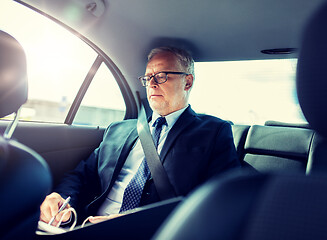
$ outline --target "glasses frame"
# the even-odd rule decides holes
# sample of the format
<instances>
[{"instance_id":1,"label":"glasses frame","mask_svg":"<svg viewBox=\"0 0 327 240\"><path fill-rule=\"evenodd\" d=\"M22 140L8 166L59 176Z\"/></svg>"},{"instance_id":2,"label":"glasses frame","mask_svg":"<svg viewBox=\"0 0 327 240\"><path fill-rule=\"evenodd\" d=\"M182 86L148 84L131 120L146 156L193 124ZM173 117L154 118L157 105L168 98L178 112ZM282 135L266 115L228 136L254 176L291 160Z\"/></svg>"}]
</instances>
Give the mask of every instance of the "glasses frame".
<instances>
[{"instance_id":1,"label":"glasses frame","mask_svg":"<svg viewBox=\"0 0 327 240\"><path fill-rule=\"evenodd\" d=\"M138 77L138 78L141 82L144 87L147 87L152 78L153 78L156 83L159 84L165 83L168 79L168 74L186 75L190 75L189 73L183 72L167 71L162 71L160 72L159 72L150 76L145 75ZM158 82L157 77L156 79L156 75L160 74L161 73L165 73L166 75L166 79L162 82ZM148 80L145 80L145 78L148 78Z\"/></svg>"}]
</instances>

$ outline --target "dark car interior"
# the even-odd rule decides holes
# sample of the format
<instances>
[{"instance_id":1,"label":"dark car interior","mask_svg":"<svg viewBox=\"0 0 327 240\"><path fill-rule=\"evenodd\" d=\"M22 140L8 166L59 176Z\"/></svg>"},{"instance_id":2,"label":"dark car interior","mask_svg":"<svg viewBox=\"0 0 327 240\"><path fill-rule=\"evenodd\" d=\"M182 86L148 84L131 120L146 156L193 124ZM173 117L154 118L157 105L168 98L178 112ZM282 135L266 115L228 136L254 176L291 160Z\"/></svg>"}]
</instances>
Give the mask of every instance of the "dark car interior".
<instances>
[{"instance_id":1,"label":"dark car interior","mask_svg":"<svg viewBox=\"0 0 327 240\"><path fill-rule=\"evenodd\" d=\"M31 239L35 234L36 224L39 218L40 211L39 208L43 198L47 195L51 188L51 180L50 171L44 159L38 154L31 149L10 138L15 129L17 122L13 121L7 128L0 140L1 157L0 168L0 190L1 218L0 222L1 226L0 239L18 239L24 236ZM25 53L18 41L8 34L0 30L0 70L1 74L0 83L0 115L2 117L14 112L18 115L19 110L22 104L26 102L27 98L27 78Z\"/></svg>"},{"instance_id":2,"label":"dark car interior","mask_svg":"<svg viewBox=\"0 0 327 240\"><path fill-rule=\"evenodd\" d=\"M287 38L289 33L286 29L292 29L292 22L281 18L275 21L287 22L289 28L282 29L287 40L279 44L296 46L299 51L296 80L297 93L302 112L309 123L303 124L269 121L262 125L231 124L235 147L243 169L223 176L218 176L196 189L187 197L166 202L143 210L126 218L120 218L58 236L37 236L37 239L81 239L93 237L103 237L110 230L124 229L125 224L133 225L135 232L124 232L118 235L112 235L110 239L124 239L132 236L136 239L294 239L327 239L327 195L325 190L327 186L326 172L327 168L327 100L326 96L327 84L325 77L327 62L327 4L323 1L316 1L306 9L305 3L301 1L304 5L300 8L304 13L292 14L293 22L297 14L301 15L301 29L296 29L298 38ZM0 205L8 208L1 207L1 226L0 239L28 239L33 237L37 224L40 204L53 187L57 185L66 173L71 170L82 160L88 157L101 141L106 128L98 127L83 127L70 125L75 113L70 113L64 124L46 124L39 122L20 122L10 138L5 138L9 121L0 121L0 130L5 136L1 137L0 188ZM179 33L172 31L168 37L160 37L161 18L155 18L151 28L152 32L147 34L145 30L152 22L138 16L139 29L115 26L108 30L111 34L117 34L117 39L111 40L111 50L106 43L107 39L100 36L101 32L91 29L85 41L95 42L99 52L104 51L101 61L109 65L119 83L126 102L126 112L125 119L137 118L137 101L146 102L145 93L141 86L131 80L135 74L143 71L144 63L144 53L153 46L168 44L187 47L195 53L195 58L201 61L237 59L258 59L262 56L247 52L247 43L251 41L251 37L244 39L244 45L238 45L240 51L230 53L210 46L219 42L214 34L208 42L203 43L201 32L191 41L180 38ZM4 117L9 113L16 112L26 100L26 86L13 94L8 101L4 97L11 89L4 88L0 78L0 116ZM60 19L61 13L54 2L44 6L35 0L18 2L51 17ZM141 5L135 10L128 7L128 1L114 2L128 12L140 11ZM77 28L94 18L88 15L82 23L69 22L72 29ZM193 18L196 29L201 29L200 14ZM1 57L3 52L3 39L9 35L0 31ZM231 30L239 33L244 31L238 21ZM129 24L131 20L126 12L120 25ZM142 1L151 18L152 4ZM28 197L18 195L19 189L29 190ZM135 54L130 56L128 52L134 50L128 39L138 47ZM267 41L271 47L274 39L261 37L263 42ZM224 36L220 41L230 42L233 36ZM266 27L250 18L258 29ZM160 8L165 9L165 4L157 2ZM216 13L212 8L206 17ZM77 100L71 109L79 106ZM247 18L239 11L241 19ZM207 28L214 29L215 22ZM252 5L258 1L246 1ZM150 35L144 42L142 37ZM149 106L145 104L146 110L150 112ZM219 21L219 27L224 28L223 24ZM25 198L23 203L16 200ZM9 209L16 208L15 214ZM286 3L283 11L288 11ZM114 12L114 17L122 13ZM227 13L218 12L224 17ZM173 12L175 17L181 15ZM22 183L22 179L30 180ZM1 64L0 72L4 71ZM282 6L284 1L278 1ZM193 2L197 6L202 4Z\"/></svg>"}]
</instances>

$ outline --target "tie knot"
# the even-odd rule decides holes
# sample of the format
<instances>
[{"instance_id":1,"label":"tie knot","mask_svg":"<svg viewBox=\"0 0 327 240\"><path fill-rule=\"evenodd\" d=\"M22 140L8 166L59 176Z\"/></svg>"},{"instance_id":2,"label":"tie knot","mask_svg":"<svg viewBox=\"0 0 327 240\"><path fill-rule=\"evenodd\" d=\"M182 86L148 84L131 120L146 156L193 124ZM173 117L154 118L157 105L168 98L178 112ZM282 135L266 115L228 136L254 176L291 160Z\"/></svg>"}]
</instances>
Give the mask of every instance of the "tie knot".
<instances>
[{"instance_id":1,"label":"tie knot","mask_svg":"<svg viewBox=\"0 0 327 240\"><path fill-rule=\"evenodd\" d=\"M158 119L154 122L153 126L157 128L161 128L163 125L167 125L167 123L165 117L161 117L157 118Z\"/></svg>"}]
</instances>

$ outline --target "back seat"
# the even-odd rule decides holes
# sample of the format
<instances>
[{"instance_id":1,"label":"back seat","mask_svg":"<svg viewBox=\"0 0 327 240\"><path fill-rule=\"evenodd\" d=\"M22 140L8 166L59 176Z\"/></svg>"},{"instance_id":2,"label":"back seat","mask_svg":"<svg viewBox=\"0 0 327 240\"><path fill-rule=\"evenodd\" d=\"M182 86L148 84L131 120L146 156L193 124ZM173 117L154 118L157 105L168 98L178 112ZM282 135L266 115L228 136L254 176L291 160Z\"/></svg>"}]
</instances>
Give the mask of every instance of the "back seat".
<instances>
[{"instance_id":1,"label":"back seat","mask_svg":"<svg viewBox=\"0 0 327 240\"><path fill-rule=\"evenodd\" d=\"M240 160L243 166L250 169L261 172L284 171L290 172L295 171L299 171L304 174L309 172L313 166L312 157L314 153L313 141L315 133L313 130L305 127L292 126L284 125L263 126L257 125L250 126L246 125L232 125L232 130L234 138L234 143Z\"/></svg>"},{"instance_id":2,"label":"back seat","mask_svg":"<svg viewBox=\"0 0 327 240\"><path fill-rule=\"evenodd\" d=\"M236 148L239 159L243 159L245 153L244 152L244 147L246 139L250 126L248 125L231 125L233 134L235 148Z\"/></svg>"}]
</instances>

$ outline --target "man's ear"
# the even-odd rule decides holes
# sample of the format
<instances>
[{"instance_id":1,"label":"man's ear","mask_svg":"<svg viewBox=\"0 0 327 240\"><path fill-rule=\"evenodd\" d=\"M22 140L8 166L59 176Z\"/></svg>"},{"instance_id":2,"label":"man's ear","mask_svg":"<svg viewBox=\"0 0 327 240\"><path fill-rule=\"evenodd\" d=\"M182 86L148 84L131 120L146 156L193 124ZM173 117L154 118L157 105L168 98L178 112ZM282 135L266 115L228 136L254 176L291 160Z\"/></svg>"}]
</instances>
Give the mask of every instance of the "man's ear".
<instances>
[{"instance_id":1,"label":"man's ear","mask_svg":"<svg viewBox=\"0 0 327 240\"><path fill-rule=\"evenodd\" d=\"M190 90L192 88L193 84L193 76L194 75L190 74L185 77L186 81L185 88L183 89L187 91Z\"/></svg>"}]
</instances>

